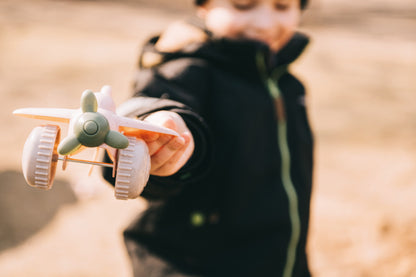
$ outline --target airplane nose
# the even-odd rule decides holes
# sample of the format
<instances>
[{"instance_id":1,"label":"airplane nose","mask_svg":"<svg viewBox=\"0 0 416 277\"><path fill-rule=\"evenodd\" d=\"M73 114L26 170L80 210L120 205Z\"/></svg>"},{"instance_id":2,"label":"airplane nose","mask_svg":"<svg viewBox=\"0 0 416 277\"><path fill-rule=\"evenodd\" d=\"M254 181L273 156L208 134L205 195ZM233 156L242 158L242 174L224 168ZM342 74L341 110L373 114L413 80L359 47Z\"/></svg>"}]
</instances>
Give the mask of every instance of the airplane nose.
<instances>
[{"instance_id":1,"label":"airplane nose","mask_svg":"<svg viewBox=\"0 0 416 277\"><path fill-rule=\"evenodd\" d=\"M99 128L98 124L94 121L93 120L89 120L84 123L83 128L84 132L89 135L94 135L98 132Z\"/></svg>"}]
</instances>

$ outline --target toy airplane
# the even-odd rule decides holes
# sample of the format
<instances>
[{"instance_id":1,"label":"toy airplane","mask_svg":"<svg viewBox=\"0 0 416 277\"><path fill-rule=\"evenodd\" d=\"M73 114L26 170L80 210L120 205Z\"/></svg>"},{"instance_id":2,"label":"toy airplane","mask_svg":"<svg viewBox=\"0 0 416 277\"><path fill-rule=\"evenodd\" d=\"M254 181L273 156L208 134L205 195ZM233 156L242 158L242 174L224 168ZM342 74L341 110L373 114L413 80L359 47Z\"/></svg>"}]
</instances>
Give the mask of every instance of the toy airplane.
<instances>
[{"instance_id":1,"label":"toy airplane","mask_svg":"<svg viewBox=\"0 0 416 277\"><path fill-rule=\"evenodd\" d=\"M23 150L22 165L23 173L28 184L35 187L47 190L52 187L58 160L64 161L61 169L65 170L67 162L77 162L114 168L112 174L116 176L115 187L115 198L120 199L131 199L139 196L148 180L150 168L150 158L147 146L140 138L143 132L153 132L175 136L179 135L172 130L135 119L120 116L116 114L114 102L111 95L111 90L110 86L104 86L101 91L95 93L88 89L81 95L81 109L27 108L15 110L13 114L25 117L69 124L68 135L60 142L60 126L51 124L35 127L27 139ZM93 160L84 160L72 158L86 147L96 147L96 154ZM97 161L99 148L105 148L112 162L106 163Z\"/></svg>"}]
</instances>

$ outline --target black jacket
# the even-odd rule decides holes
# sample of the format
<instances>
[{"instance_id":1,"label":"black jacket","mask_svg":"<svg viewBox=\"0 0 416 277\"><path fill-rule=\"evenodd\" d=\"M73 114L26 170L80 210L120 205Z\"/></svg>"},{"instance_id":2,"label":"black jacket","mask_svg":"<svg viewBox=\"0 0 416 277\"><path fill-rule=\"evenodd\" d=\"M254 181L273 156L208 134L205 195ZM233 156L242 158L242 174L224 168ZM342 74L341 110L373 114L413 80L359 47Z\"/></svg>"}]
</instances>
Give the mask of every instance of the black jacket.
<instances>
[{"instance_id":1,"label":"black jacket","mask_svg":"<svg viewBox=\"0 0 416 277\"><path fill-rule=\"evenodd\" d=\"M299 33L275 56L270 55L268 48L259 42L208 38L205 42L192 44L178 51L171 53L159 53L154 46L158 38L151 39L145 47L136 80L134 98L130 101L134 108L129 113L141 118L157 110L170 110L179 113L185 120L195 139L195 151L189 162L175 175L167 177L151 176L142 196L150 200L149 207L125 232L125 239L133 264L136 276L170 276L167 272L181 272L185 276L281 276L288 263L288 247L292 232L288 195L284 188L281 171L282 163L281 150L278 141L278 120L274 101L265 85L276 68L280 71L278 85L284 100L288 146L290 155L290 176L297 198L296 204L300 223L300 233L295 245L296 255L291 268L292 276L309 276L305 250L308 226L312 176L312 163L313 141L304 105L304 88L298 80L284 69L301 54L309 39ZM142 63L148 53L158 61L149 66ZM262 64L259 69L259 56Z\"/></svg>"}]
</instances>

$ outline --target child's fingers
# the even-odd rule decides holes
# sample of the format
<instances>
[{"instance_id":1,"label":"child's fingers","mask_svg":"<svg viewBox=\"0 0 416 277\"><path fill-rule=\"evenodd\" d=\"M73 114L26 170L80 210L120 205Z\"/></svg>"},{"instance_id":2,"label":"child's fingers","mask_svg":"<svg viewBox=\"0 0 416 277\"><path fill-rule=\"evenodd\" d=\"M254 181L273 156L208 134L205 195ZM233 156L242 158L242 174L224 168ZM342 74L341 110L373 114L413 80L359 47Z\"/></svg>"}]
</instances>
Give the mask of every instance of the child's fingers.
<instances>
[{"instance_id":1,"label":"child's fingers","mask_svg":"<svg viewBox=\"0 0 416 277\"><path fill-rule=\"evenodd\" d=\"M157 140L149 142L146 142L148 147L150 156L154 155L156 153L161 149L168 143L173 139L171 135L160 135L157 139Z\"/></svg>"},{"instance_id":2,"label":"child's fingers","mask_svg":"<svg viewBox=\"0 0 416 277\"><path fill-rule=\"evenodd\" d=\"M179 150L185 146L186 142L186 140L182 137L176 137L174 138L173 138L167 143L158 151L153 155L151 157L151 172L152 172L156 170L162 166Z\"/></svg>"},{"instance_id":3,"label":"child's fingers","mask_svg":"<svg viewBox=\"0 0 416 277\"><path fill-rule=\"evenodd\" d=\"M159 138L160 134L155 132L146 131L142 131L140 135L140 138L144 140L147 144L148 143L155 141Z\"/></svg>"},{"instance_id":4,"label":"child's fingers","mask_svg":"<svg viewBox=\"0 0 416 277\"><path fill-rule=\"evenodd\" d=\"M170 117L166 117L165 116L164 121L161 125L164 127L169 128L167 129L177 130L177 127L175 121Z\"/></svg>"},{"instance_id":5,"label":"child's fingers","mask_svg":"<svg viewBox=\"0 0 416 277\"><path fill-rule=\"evenodd\" d=\"M143 140L146 142L149 149L149 153L151 156L160 151L164 146L166 144L172 139L171 135L160 134L148 132L144 132L142 136ZM149 116L146 120L155 124L174 130L177 128L175 121L164 113L156 113Z\"/></svg>"},{"instance_id":6,"label":"child's fingers","mask_svg":"<svg viewBox=\"0 0 416 277\"><path fill-rule=\"evenodd\" d=\"M166 176L170 175L178 171L189 158L194 149L192 136L182 118L178 114L168 111L158 111L148 116L145 120L153 124L165 127L176 131L183 134L177 138L170 135L160 134L156 135L149 133L143 133L142 137L148 147L151 158L151 175L155 172L158 173L153 175ZM192 140L192 145L189 144Z\"/></svg>"},{"instance_id":7,"label":"child's fingers","mask_svg":"<svg viewBox=\"0 0 416 277\"><path fill-rule=\"evenodd\" d=\"M152 174L160 176L166 176L171 175L177 172L183 165L184 164L180 162L191 140L190 136L184 135L183 137L185 141L185 144L179 149L175 152L174 152L172 156L162 164L159 168L155 168L152 173Z\"/></svg>"}]
</instances>

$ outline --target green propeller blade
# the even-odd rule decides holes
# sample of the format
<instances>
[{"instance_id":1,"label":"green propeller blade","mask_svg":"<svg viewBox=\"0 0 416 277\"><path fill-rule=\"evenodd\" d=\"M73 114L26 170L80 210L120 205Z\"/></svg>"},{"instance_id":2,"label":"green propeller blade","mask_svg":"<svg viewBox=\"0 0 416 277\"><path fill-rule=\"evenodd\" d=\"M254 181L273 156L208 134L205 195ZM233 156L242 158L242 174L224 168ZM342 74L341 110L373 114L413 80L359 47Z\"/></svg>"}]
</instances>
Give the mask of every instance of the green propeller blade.
<instances>
[{"instance_id":1,"label":"green propeller blade","mask_svg":"<svg viewBox=\"0 0 416 277\"><path fill-rule=\"evenodd\" d=\"M123 149L127 147L129 144L127 137L120 133L116 131L110 130L107 135L105 139L105 143L111 147L119 149Z\"/></svg>"},{"instance_id":2,"label":"green propeller blade","mask_svg":"<svg viewBox=\"0 0 416 277\"><path fill-rule=\"evenodd\" d=\"M82 95L81 100L81 108L84 113L87 112L97 112L98 107L97 100L94 94L91 90L85 90Z\"/></svg>"},{"instance_id":3,"label":"green propeller blade","mask_svg":"<svg viewBox=\"0 0 416 277\"><path fill-rule=\"evenodd\" d=\"M73 136L69 136L62 140L58 147L58 153L61 155L68 155L74 152L80 148L81 147L81 143L78 140L76 136L72 135Z\"/></svg>"}]
</instances>

